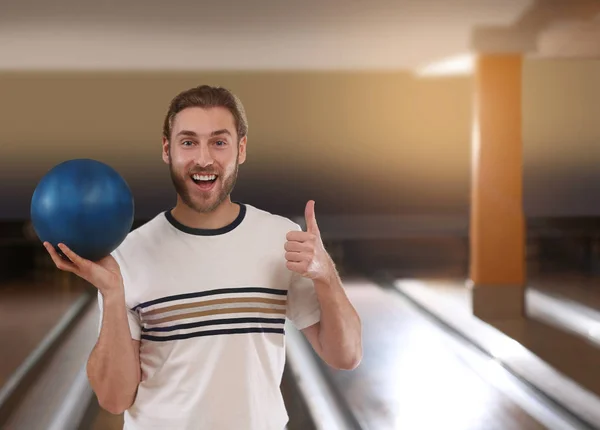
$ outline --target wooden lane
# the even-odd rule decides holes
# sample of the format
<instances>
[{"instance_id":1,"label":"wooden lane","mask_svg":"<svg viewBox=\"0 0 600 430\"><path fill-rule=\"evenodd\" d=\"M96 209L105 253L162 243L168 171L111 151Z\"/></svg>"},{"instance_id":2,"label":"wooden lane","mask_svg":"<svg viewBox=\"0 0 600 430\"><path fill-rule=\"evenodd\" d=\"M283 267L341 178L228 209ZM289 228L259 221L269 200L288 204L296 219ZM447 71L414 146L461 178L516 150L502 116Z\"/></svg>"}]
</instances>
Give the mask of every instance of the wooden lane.
<instances>
[{"instance_id":1,"label":"wooden lane","mask_svg":"<svg viewBox=\"0 0 600 430\"><path fill-rule=\"evenodd\" d=\"M364 280L346 280L347 291L361 316L363 324L364 356L361 364L354 372L325 370L363 427L377 429L409 428L414 429L438 428L467 430L474 429L537 429L546 428L500 390L487 383L464 362L452 349L447 339L448 335L396 293L384 290Z\"/></svg>"},{"instance_id":2,"label":"wooden lane","mask_svg":"<svg viewBox=\"0 0 600 430\"><path fill-rule=\"evenodd\" d=\"M84 294L89 294L88 288L76 279L60 274L52 273L47 277L29 277L17 280L6 281L0 285L0 342L2 346L0 350L0 387L4 386L7 381L42 341L65 314Z\"/></svg>"},{"instance_id":3,"label":"wooden lane","mask_svg":"<svg viewBox=\"0 0 600 430\"><path fill-rule=\"evenodd\" d=\"M421 429L437 428L464 430L542 429L547 427L510 394L489 382L474 370L473 362L456 351L450 336L396 293L385 290L365 280L355 278L345 280L348 294L359 312L363 321L364 357L360 367L352 372L325 370L341 397L364 429L393 429L398 428ZM113 416L104 411L96 409L93 419L88 428L93 430L104 429L108 430L122 427L122 416ZM290 428L307 428L299 426L301 414L295 412L294 397L286 393L285 376L283 388L290 415ZM553 422L551 415L545 422Z\"/></svg>"},{"instance_id":4,"label":"wooden lane","mask_svg":"<svg viewBox=\"0 0 600 430\"><path fill-rule=\"evenodd\" d=\"M528 280L528 286L545 293L564 299L587 306L596 310L600 311L600 275L591 275L573 271L556 272L539 274L535 276L530 276Z\"/></svg>"}]
</instances>

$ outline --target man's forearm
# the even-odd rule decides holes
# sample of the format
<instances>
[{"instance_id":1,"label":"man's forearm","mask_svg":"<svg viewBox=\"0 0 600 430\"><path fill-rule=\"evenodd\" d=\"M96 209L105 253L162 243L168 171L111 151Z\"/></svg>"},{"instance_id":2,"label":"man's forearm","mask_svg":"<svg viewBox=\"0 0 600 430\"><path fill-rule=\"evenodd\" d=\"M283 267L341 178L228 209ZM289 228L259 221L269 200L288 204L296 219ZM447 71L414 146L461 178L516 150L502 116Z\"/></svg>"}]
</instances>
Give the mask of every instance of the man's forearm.
<instances>
[{"instance_id":1,"label":"man's forearm","mask_svg":"<svg viewBox=\"0 0 600 430\"><path fill-rule=\"evenodd\" d=\"M319 337L322 353L327 362L343 369L353 369L360 363L362 356L362 328L359 316L346 295L340 278L334 268L332 278L327 281L315 280L314 284L321 310Z\"/></svg>"},{"instance_id":2,"label":"man's forearm","mask_svg":"<svg viewBox=\"0 0 600 430\"><path fill-rule=\"evenodd\" d=\"M102 407L112 413L119 414L129 407L133 402L140 378L140 373L139 353L136 353L129 326L124 295L123 291L116 291L103 295L103 311L101 331L97 342L88 360L87 371L90 383Z\"/></svg>"}]
</instances>

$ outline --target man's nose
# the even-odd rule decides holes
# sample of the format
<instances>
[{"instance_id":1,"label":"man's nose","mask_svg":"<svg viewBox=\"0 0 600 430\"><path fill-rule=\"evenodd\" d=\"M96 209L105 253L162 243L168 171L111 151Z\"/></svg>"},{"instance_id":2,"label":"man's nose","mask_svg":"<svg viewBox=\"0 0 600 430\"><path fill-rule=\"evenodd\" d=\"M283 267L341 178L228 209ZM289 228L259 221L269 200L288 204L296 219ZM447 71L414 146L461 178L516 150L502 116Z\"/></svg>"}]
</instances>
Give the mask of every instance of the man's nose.
<instances>
[{"instance_id":1,"label":"man's nose","mask_svg":"<svg viewBox=\"0 0 600 430\"><path fill-rule=\"evenodd\" d=\"M213 164L213 158L210 150L207 144L200 144L198 148L196 156L196 163L201 167L205 167Z\"/></svg>"}]
</instances>

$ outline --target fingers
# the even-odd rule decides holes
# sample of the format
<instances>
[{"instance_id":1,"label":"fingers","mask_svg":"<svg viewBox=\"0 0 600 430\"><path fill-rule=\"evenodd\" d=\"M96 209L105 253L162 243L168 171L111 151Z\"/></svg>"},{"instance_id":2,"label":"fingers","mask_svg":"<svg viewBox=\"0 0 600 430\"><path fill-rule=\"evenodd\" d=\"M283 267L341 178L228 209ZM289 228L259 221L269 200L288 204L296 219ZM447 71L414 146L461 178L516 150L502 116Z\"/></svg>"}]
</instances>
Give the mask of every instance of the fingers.
<instances>
[{"instance_id":1,"label":"fingers","mask_svg":"<svg viewBox=\"0 0 600 430\"><path fill-rule=\"evenodd\" d=\"M286 238L288 241L303 242L315 242L317 238L315 234L307 232L299 231L291 231L287 233Z\"/></svg>"},{"instance_id":2,"label":"fingers","mask_svg":"<svg viewBox=\"0 0 600 430\"><path fill-rule=\"evenodd\" d=\"M308 266L306 262L293 262L287 261L286 263L286 267L290 270L296 272L300 274L303 274L307 272Z\"/></svg>"},{"instance_id":3,"label":"fingers","mask_svg":"<svg viewBox=\"0 0 600 430\"><path fill-rule=\"evenodd\" d=\"M68 247L62 243L58 244L58 251L62 252L65 256L64 258L60 256L56 249L48 242L44 242L44 247L46 248L57 268L61 270L73 273L93 285L101 291L116 288L122 285L122 279L120 273L119 266L112 256L107 256L98 263L93 262L78 255Z\"/></svg>"},{"instance_id":4,"label":"fingers","mask_svg":"<svg viewBox=\"0 0 600 430\"><path fill-rule=\"evenodd\" d=\"M314 257L315 253L315 247L313 243L309 241L304 242L296 241L287 241L284 246L284 248L287 252L286 251L285 256L286 260L294 262L306 261L310 261Z\"/></svg>"},{"instance_id":5,"label":"fingers","mask_svg":"<svg viewBox=\"0 0 600 430\"><path fill-rule=\"evenodd\" d=\"M292 252L286 252L285 255L286 260L292 262L296 262L309 261L312 259L311 255L307 254L308 253Z\"/></svg>"},{"instance_id":6,"label":"fingers","mask_svg":"<svg viewBox=\"0 0 600 430\"><path fill-rule=\"evenodd\" d=\"M288 240L283 247L286 250L285 257L288 262L296 263L297 262L309 262L314 258L315 252L315 245L316 237L314 234L301 231L291 231L286 236Z\"/></svg>"},{"instance_id":7,"label":"fingers","mask_svg":"<svg viewBox=\"0 0 600 430\"><path fill-rule=\"evenodd\" d=\"M284 248L286 251L293 252L310 252L315 248L309 243L293 241L289 241L285 243Z\"/></svg>"},{"instance_id":8,"label":"fingers","mask_svg":"<svg viewBox=\"0 0 600 430\"><path fill-rule=\"evenodd\" d=\"M78 268L71 262L66 261L65 259L61 257L51 244L47 242L42 243L50 255L57 268L61 270L70 272L75 273Z\"/></svg>"},{"instance_id":9,"label":"fingers","mask_svg":"<svg viewBox=\"0 0 600 430\"><path fill-rule=\"evenodd\" d=\"M59 250L66 258L61 257L55 248L49 243L45 241L44 245L51 257L57 268L61 270L73 273L81 277L86 278L85 274L88 272L89 261L79 256L64 244L60 243L58 245Z\"/></svg>"},{"instance_id":10,"label":"fingers","mask_svg":"<svg viewBox=\"0 0 600 430\"><path fill-rule=\"evenodd\" d=\"M71 262L80 269L84 269L89 262L89 261L84 259L75 253L69 248L64 244L61 243L57 245L63 253L67 256Z\"/></svg>"},{"instance_id":11,"label":"fingers","mask_svg":"<svg viewBox=\"0 0 600 430\"><path fill-rule=\"evenodd\" d=\"M311 199L307 204L305 210L305 215L306 227L308 232L317 234L319 231L316 219L314 207L316 203Z\"/></svg>"}]
</instances>

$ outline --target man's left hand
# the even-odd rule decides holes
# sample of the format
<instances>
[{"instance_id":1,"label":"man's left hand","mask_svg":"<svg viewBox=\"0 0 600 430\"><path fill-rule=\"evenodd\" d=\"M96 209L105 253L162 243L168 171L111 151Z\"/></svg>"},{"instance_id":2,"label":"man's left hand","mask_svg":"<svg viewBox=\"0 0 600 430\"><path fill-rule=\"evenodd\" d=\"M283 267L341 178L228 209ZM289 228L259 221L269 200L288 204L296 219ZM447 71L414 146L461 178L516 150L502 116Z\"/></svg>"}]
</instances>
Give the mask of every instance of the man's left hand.
<instances>
[{"instance_id":1,"label":"man's left hand","mask_svg":"<svg viewBox=\"0 0 600 430\"><path fill-rule=\"evenodd\" d=\"M334 269L333 263L323 244L317 223L314 208L315 202L311 199L307 204L305 209L306 231L291 231L286 235L287 240L285 247L286 267L291 270L315 281L329 282L332 277Z\"/></svg>"}]
</instances>

